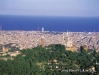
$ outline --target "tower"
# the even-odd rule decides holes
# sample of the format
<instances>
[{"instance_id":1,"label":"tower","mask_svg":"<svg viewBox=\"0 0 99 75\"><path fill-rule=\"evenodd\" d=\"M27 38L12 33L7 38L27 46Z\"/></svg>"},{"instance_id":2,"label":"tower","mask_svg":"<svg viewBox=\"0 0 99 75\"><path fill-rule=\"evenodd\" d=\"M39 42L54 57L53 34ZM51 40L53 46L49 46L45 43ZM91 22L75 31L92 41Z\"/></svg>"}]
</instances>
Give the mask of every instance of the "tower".
<instances>
[{"instance_id":1,"label":"tower","mask_svg":"<svg viewBox=\"0 0 99 75\"><path fill-rule=\"evenodd\" d=\"M45 46L44 37L42 37L41 40L41 46L44 47Z\"/></svg>"},{"instance_id":2,"label":"tower","mask_svg":"<svg viewBox=\"0 0 99 75\"><path fill-rule=\"evenodd\" d=\"M64 42L64 34L63 32L62 43L64 45L65 45Z\"/></svg>"},{"instance_id":3,"label":"tower","mask_svg":"<svg viewBox=\"0 0 99 75\"><path fill-rule=\"evenodd\" d=\"M42 32L44 32L44 27L42 27Z\"/></svg>"},{"instance_id":4,"label":"tower","mask_svg":"<svg viewBox=\"0 0 99 75\"><path fill-rule=\"evenodd\" d=\"M72 47L73 45L71 44L73 44L72 40L69 35L69 32L67 30L67 38L66 47Z\"/></svg>"},{"instance_id":5,"label":"tower","mask_svg":"<svg viewBox=\"0 0 99 75\"><path fill-rule=\"evenodd\" d=\"M63 42L62 42L65 46L67 51L68 50L73 51L73 52L78 50L78 48L74 46L73 47L73 42L69 34L71 34L67 31L66 35L65 37L63 32Z\"/></svg>"},{"instance_id":6,"label":"tower","mask_svg":"<svg viewBox=\"0 0 99 75\"><path fill-rule=\"evenodd\" d=\"M4 46L2 46L2 52L4 53L8 52L8 48L7 48Z\"/></svg>"},{"instance_id":7,"label":"tower","mask_svg":"<svg viewBox=\"0 0 99 75\"><path fill-rule=\"evenodd\" d=\"M67 47L72 47L73 45L71 44L73 44L72 40L69 35L69 32L67 30L66 37L64 37L64 32L63 35L63 44Z\"/></svg>"},{"instance_id":8,"label":"tower","mask_svg":"<svg viewBox=\"0 0 99 75\"><path fill-rule=\"evenodd\" d=\"M87 51L88 49L89 48L85 45L84 44L83 49Z\"/></svg>"}]
</instances>

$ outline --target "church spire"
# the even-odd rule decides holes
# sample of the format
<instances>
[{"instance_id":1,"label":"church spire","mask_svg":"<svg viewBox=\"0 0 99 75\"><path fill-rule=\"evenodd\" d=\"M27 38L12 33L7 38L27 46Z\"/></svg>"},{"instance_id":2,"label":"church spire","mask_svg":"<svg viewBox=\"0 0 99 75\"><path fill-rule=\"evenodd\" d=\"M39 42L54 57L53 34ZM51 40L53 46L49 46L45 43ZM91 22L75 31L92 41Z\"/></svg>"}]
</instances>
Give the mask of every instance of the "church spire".
<instances>
[{"instance_id":1,"label":"church spire","mask_svg":"<svg viewBox=\"0 0 99 75\"><path fill-rule=\"evenodd\" d=\"M70 36L68 30L67 32L67 39L66 46L68 47L72 47L72 40Z\"/></svg>"}]
</instances>

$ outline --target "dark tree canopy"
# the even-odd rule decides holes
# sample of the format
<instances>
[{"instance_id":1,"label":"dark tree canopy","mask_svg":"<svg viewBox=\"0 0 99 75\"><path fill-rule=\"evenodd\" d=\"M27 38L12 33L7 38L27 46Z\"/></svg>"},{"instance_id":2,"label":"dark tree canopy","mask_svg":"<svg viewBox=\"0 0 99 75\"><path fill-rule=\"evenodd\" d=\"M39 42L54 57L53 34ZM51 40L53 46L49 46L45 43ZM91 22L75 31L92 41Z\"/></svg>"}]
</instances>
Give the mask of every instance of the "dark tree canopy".
<instances>
[{"instance_id":1,"label":"dark tree canopy","mask_svg":"<svg viewBox=\"0 0 99 75\"><path fill-rule=\"evenodd\" d=\"M21 50L21 54L13 58L15 59L13 60L8 59L7 61L1 60L0 61L0 75L92 75L94 74L95 75L95 71L93 74L91 72L78 72L80 71L74 72L67 72L66 70L72 69L73 70L80 70L84 69L86 70L90 68L90 66L95 66L96 74L97 75L99 74L99 66L98 64L97 66L95 61L99 61L99 53L94 52L89 54L89 53L81 48L82 51L80 52L73 52L65 50L65 46L60 44L51 44L53 45L49 45L49 46L44 48L41 46L36 47L31 49L27 49ZM6 58L10 57L11 56L6 56Z\"/></svg>"}]
</instances>

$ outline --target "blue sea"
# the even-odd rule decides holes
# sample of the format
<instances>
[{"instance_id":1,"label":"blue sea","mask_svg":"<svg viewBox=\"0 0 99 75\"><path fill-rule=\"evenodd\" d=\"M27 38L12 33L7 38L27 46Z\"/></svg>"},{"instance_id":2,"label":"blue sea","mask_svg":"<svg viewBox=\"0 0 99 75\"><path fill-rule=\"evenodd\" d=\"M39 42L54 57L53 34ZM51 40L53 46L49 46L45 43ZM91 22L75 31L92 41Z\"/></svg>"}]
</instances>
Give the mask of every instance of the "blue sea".
<instances>
[{"instance_id":1,"label":"blue sea","mask_svg":"<svg viewBox=\"0 0 99 75\"><path fill-rule=\"evenodd\" d=\"M0 18L0 25L2 25L2 30L41 30L41 29L43 26L45 30L48 31L63 31L61 32L65 31L69 30L67 31L78 32L84 32L82 31L92 32L94 31L99 32L99 17L95 18L96 17L56 17L40 16L14 16L8 15L10 16L6 15L1 15Z\"/></svg>"}]
</instances>

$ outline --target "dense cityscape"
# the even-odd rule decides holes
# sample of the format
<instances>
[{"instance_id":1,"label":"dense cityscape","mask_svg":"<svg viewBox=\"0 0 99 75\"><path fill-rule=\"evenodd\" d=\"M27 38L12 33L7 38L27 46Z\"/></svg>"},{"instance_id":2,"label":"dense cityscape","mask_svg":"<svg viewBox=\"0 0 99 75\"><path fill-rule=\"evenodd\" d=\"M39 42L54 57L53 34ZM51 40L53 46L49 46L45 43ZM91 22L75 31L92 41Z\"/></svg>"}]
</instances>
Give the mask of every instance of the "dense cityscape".
<instances>
[{"instance_id":1,"label":"dense cityscape","mask_svg":"<svg viewBox=\"0 0 99 75\"><path fill-rule=\"evenodd\" d=\"M69 31L65 32L56 32L52 31L54 32L44 31L42 28L42 31L0 31L0 43L1 45L5 45L11 43L13 44L11 45L20 48L18 49L23 49L37 47L39 45L41 45L41 38L44 37L44 45L47 46L51 44L64 44L65 46L67 38L67 37L70 38L69 41L72 41L72 46L78 47L86 45L88 48L88 49L92 49L99 50L99 32L67 32Z\"/></svg>"}]
</instances>

